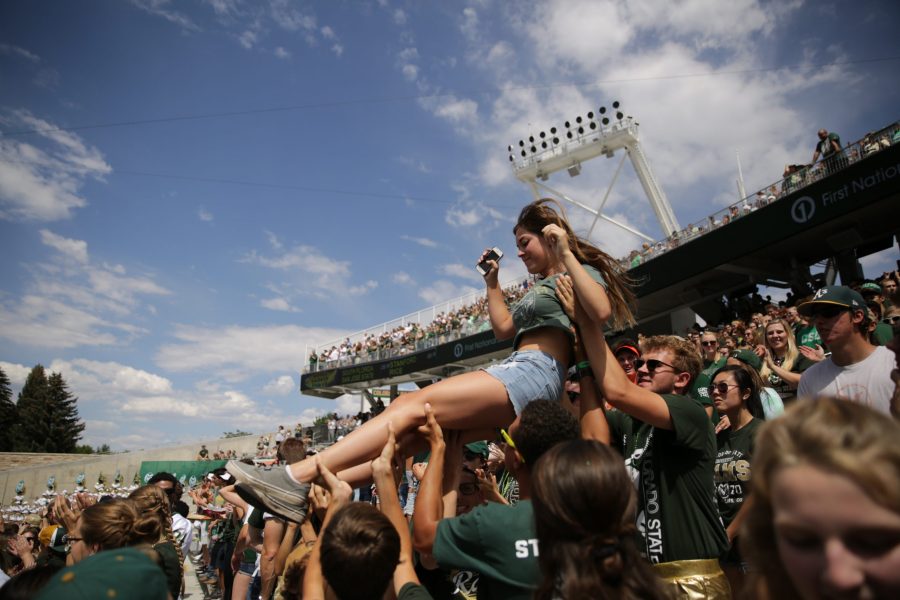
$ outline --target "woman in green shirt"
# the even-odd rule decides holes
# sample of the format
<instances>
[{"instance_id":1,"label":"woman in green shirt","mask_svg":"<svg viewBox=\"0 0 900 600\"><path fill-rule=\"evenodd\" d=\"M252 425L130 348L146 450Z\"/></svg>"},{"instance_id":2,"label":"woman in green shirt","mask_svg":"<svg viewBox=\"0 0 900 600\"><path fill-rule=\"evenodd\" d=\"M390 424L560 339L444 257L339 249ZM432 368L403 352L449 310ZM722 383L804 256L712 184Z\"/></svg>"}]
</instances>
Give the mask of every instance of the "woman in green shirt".
<instances>
[{"instance_id":1,"label":"woman in green shirt","mask_svg":"<svg viewBox=\"0 0 900 600\"><path fill-rule=\"evenodd\" d=\"M746 366L724 366L716 371L708 388L709 394L721 418L716 428L717 440L717 452L714 475L717 504L731 548L721 562L735 596L739 595L747 567L740 554L736 538L746 511L751 475L751 459L754 450L756 434L764 418L758 385Z\"/></svg>"},{"instance_id":2,"label":"woman in green shirt","mask_svg":"<svg viewBox=\"0 0 900 600\"><path fill-rule=\"evenodd\" d=\"M814 363L799 352L790 325L782 319L775 319L766 325L764 335L764 346L759 347L764 363L760 371L760 375L767 384L776 390L785 405L796 398L796 391L802 373Z\"/></svg>"}]
</instances>

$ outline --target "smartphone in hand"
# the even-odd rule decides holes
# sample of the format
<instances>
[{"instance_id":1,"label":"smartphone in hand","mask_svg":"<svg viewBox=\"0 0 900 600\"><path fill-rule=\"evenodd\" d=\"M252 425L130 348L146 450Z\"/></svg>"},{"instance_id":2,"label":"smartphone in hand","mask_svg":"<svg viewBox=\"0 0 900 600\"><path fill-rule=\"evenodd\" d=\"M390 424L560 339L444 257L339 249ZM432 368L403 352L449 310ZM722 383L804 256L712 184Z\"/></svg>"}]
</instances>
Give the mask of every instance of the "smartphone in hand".
<instances>
[{"instance_id":1,"label":"smartphone in hand","mask_svg":"<svg viewBox=\"0 0 900 600\"><path fill-rule=\"evenodd\" d=\"M495 261L499 262L503 255L503 252L498 248L494 246L488 253L483 260L476 265L477 270L483 277L487 274L491 267L488 261Z\"/></svg>"}]
</instances>

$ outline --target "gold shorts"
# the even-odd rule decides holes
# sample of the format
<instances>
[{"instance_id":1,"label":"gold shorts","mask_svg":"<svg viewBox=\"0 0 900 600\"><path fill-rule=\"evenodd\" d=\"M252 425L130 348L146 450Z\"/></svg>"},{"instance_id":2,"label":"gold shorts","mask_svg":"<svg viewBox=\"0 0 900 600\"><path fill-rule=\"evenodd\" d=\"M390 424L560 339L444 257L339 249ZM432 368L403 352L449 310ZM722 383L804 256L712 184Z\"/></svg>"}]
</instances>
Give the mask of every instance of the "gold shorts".
<instances>
[{"instance_id":1,"label":"gold shorts","mask_svg":"<svg viewBox=\"0 0 900 600\"><path fill-rule=\"evenodd\" d=\"M662 580L664 584L675 596L679 600L730 600L732 596L729 583L717 560L713 559L704 560L687 560L666 562L653 565L655 572Z\"/></svg>"}]
</instances>

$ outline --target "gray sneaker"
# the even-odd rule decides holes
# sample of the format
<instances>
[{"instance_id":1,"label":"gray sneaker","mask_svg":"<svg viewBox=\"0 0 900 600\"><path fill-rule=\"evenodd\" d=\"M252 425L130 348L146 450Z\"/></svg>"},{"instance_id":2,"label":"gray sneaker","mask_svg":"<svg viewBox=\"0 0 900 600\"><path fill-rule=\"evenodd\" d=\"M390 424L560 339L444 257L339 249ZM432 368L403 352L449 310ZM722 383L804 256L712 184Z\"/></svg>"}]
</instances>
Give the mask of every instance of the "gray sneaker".
<instances>
[{"instance_id":1,"label":"gray sneaker","mask_svg":"<svg viewBox=\"0 0 900 600\"><path fill-rule=\"evenodd\" d=\"M235 490L238 495L252 506L258 509L271 514L282 519L294 522L301 525L305 520L307 511L305 506L299 509L295 506L285 504L272 497L262 497L251 487L247 484L241 483L235 484ZM304 484L304 488L308 489L310 484Z\"/></svg>"},{"instance_id":2,"label":"gray sneaker","mask_svg":"<svg viewBox=\"0 0 900 600\"><path fill-rule=\"evenodd\" d=\"M307 498L310 488L309 484L296 484L288 475L284 466L264 467L258 467L237 461L229 461L226 466L227 471L234 476L236 480L252 490L256 500L264 507L275 508L274 504L281 508L289 507L305 517L307 506ZM274 514L279 510L268 510ZM248 498L244 499L253 504Z\"/></svg>"}]
</instances>

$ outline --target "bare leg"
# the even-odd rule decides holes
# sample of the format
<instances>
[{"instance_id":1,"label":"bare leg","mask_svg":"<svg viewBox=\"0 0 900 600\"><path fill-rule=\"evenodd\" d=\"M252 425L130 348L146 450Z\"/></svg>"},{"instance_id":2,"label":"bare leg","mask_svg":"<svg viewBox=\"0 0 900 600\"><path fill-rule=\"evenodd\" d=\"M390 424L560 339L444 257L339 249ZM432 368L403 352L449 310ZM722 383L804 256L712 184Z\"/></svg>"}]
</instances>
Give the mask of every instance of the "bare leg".
<instances>
[{"instance_id":1,"label":"bare leg","mask_svg":"<svg viewBox=\"0 0 900 600\"><path fill-rule=\"evenodd\" d=\"M337 472L365 463L379 454L387 439L387 423L392 422L398 439L425 423L424 404L430 402L436 418L443 428L464 430L483 429L508 425L516 418L504 386L500 381L480 370L452 377L418 391L402 395L390 404L384 412L367 422L340 441L317 455L330 470ZM311 482L316 476L315 459L307 458L290 466L290 472L295 479L304 482Z\"/></svg>"}]
</instances>

